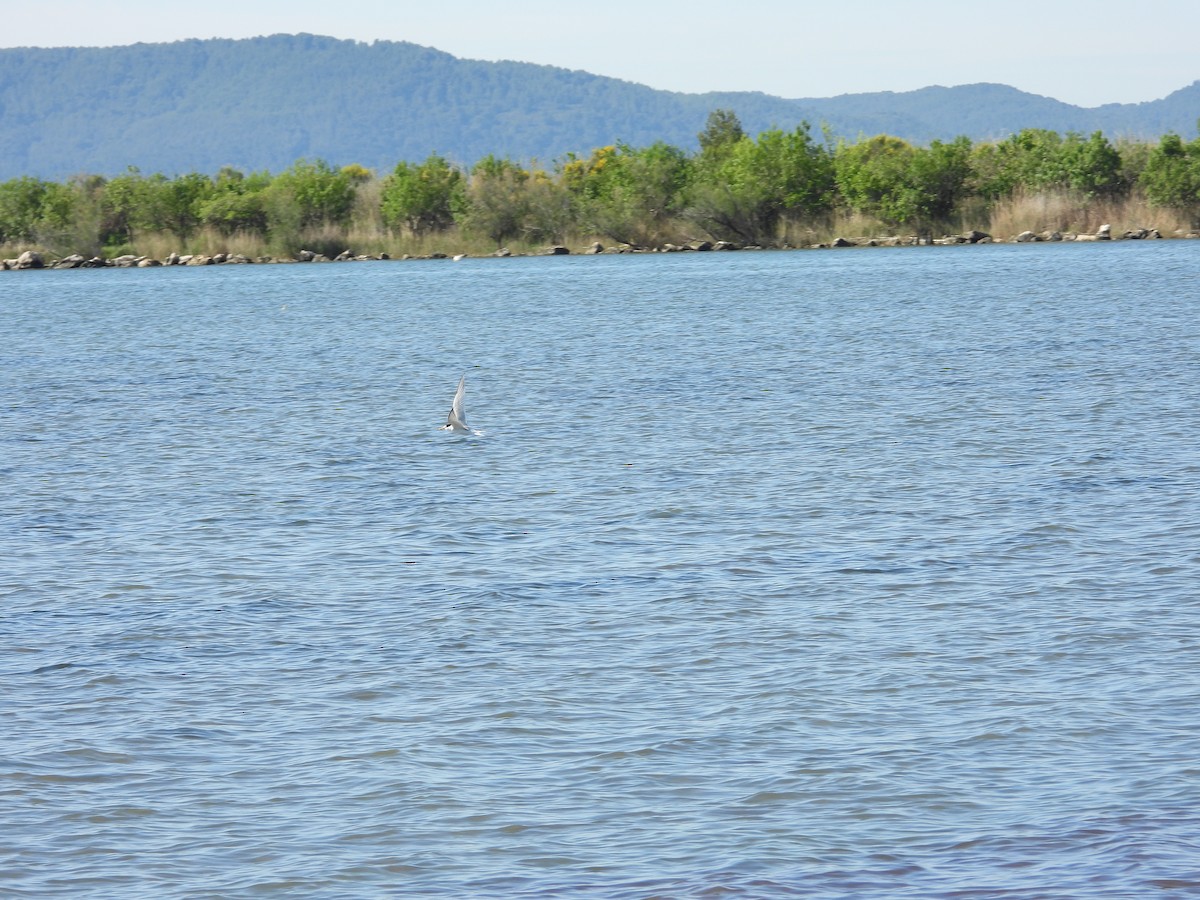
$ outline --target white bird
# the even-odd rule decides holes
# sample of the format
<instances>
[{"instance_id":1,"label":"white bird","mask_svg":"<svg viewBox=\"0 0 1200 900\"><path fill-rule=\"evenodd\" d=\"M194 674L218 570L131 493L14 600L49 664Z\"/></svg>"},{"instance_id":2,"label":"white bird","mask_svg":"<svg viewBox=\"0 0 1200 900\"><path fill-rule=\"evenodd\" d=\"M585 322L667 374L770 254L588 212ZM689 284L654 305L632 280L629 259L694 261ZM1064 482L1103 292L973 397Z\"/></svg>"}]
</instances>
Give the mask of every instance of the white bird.
<instances>
[{"instance_id":1,"label":"white bird","mask_svg":"<svg viewBox=\"0 0 1200 900\"><path fill-rule=\"evenodd\" d=\"M447 418L446 424L439 429L461 434L471 433L465 419L464 403L465 387L465 374L460 379L452 402L452 406Z\"/></svg>"}]
</instances>

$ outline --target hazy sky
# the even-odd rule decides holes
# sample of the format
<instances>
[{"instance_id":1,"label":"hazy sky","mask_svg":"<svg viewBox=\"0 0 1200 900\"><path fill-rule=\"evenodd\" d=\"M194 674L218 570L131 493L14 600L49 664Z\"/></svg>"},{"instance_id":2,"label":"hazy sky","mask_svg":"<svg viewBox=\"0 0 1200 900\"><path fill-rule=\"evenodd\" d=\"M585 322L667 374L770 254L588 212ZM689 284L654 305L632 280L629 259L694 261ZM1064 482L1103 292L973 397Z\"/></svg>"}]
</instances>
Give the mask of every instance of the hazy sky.
<instances>
[{"instance_id":1,"label":"hazy sky","mask_svg":"<svg viewBox=\"0 0 1200 900\"><path fill-rule=\"evenodd\" d=\"M159 0L51 0L0 0L0 46L105 46L199 38L306 32L348 39L409 41L470 59L508 59L567 67L676 91L753 90L790 98L994 81L1083 106L1155 100L1200 78L1200 3L1195 0L1073 0L935 3L864 0L810 3L782 0L680 0L652 3L617 0L459 0L450 4L432 0L203 0L184 4Z\"/></svg>"}]
</instances>

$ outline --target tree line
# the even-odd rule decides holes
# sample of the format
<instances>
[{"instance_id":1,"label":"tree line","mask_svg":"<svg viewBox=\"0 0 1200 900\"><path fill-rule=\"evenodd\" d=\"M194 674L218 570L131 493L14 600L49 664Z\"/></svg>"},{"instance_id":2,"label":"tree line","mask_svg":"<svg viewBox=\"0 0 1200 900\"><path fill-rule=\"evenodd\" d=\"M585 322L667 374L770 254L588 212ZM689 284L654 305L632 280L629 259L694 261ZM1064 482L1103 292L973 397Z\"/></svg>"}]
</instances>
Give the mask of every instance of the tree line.
<instances>
[{"instance_id":1,"label":"tree line","mask_svg":"<svg viewBox=\"0 0 1200 900\"><path fill-rule=\"evenodd\" d=\"M223 169L216 174L146 175L134 168L117 177L80 176L61 183L25 177L0 183L0 245L109 256L136 251L152 239L184 251L201 243L251 244L284 255L301 249L346 249L349 241L392 246L405 240L420 246L438 238L475 241L485 245L557 243L585 236L640 249L702 237L745 245L778 246L803 233L819 231L837 217L855 216L880 228L922 234L970 228L1017 197L1069 197L1078 205L1125 202L1135 197L1194 226L1200 225L1200 140L1168 134L1155 143L1111 143L1106 137L1029 128L1000 141L974 143L965 137L919 146L885 134L852 142L814 134L807 122L791 130L771 129L750 137L730 110L711 112L694 154L660 141L642 148L619 144L565 157L547 169L489 155L467 168L435 154L420 162L403 161L381 178L359 165L333 166L323 160L301 160L278 174Z\"/></svg>"}]
</instances>

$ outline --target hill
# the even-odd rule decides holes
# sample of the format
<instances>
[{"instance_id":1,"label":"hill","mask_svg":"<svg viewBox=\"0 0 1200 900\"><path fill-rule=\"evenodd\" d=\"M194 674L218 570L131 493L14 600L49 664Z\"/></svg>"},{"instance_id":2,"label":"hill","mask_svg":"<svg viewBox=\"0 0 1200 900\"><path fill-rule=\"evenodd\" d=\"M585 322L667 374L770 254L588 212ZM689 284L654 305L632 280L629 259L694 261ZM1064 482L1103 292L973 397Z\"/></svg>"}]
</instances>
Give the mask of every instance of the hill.
<instances>
[{"instance_id":1,"label":"hill","mask_svg":"<svg viewBox=\"0 0 1200 900\"><path fill-rule=\"evenodd\" d=\"M998 138L1026 127L1085 132L1101 129L1111 136L1155 137L1170 130L1190 135L1200 114L1200 80L1160 101L1085 109L1001 85L985 84L810 99L784 99L760 93L676 93L562 68L514 62L484 62L459 59L441 51L403 42L363 43L299 33L242 40L212 39L103 48L21 48L0 50L0 180L28 175L59 180L80 173L113 175L133 165L148 173L214 172L226 164L247 171L280 171L301 158L323 158L339 166L355 162L383 172L401 160L418 161L435 152L467 165L488 154L546 162L621 141L640 147L661 140L691 150L711 109L734 109L749 134L774 126L790 129L802 120L850 138L884 132L919 143L965 134L974 139Z\"/></svg>"}]
</instances>

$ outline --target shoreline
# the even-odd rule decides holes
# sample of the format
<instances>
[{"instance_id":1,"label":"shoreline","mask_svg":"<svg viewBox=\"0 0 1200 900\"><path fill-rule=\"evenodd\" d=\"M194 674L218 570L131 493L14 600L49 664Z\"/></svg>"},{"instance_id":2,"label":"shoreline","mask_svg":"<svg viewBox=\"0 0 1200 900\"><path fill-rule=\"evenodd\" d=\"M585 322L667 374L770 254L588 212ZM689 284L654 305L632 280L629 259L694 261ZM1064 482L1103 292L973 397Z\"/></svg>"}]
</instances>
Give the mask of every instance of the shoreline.
<instances>
[{"instance_id":1,"label":"shoreline","mask_svg":"<svg viewBox=\"0 0 1200 900\"><path fill-rule=\"evenodd\" d=\"M848 238L844 237L800 247L788 244L774 246L738 245L731 242L699 240L680 244L668 243L652 248L641 248L624 245L606 247L596 240L583 249L572 250L564 245L553 245L536 252L513 253L503 248L487 255L434 253L424 255L354 254L349 249L332 258L303 248L291 257L249 256L240 253L184 254L172 253L160 258L128 254L111 258L96 256L87 259L78 253L56 258L35 250L26 250L16 258L0 259L0 271L93 268L152 268L176 266L237 265L269 265L307 263L432 260L436 259L499 258L564 255L604 255L781 250L812 250L866 247L947 246L998 243L1120 242L1131 240L1179 240L1200 239L1200 231L1178 231L1167 237L1155 229L1138 228L1114 235L1110 225L1102 225L1095 233L1046 231L1040 232L1026 231L1006 239L975 230L936 238L916 235Z\"/></svg>"}]
</instances>

